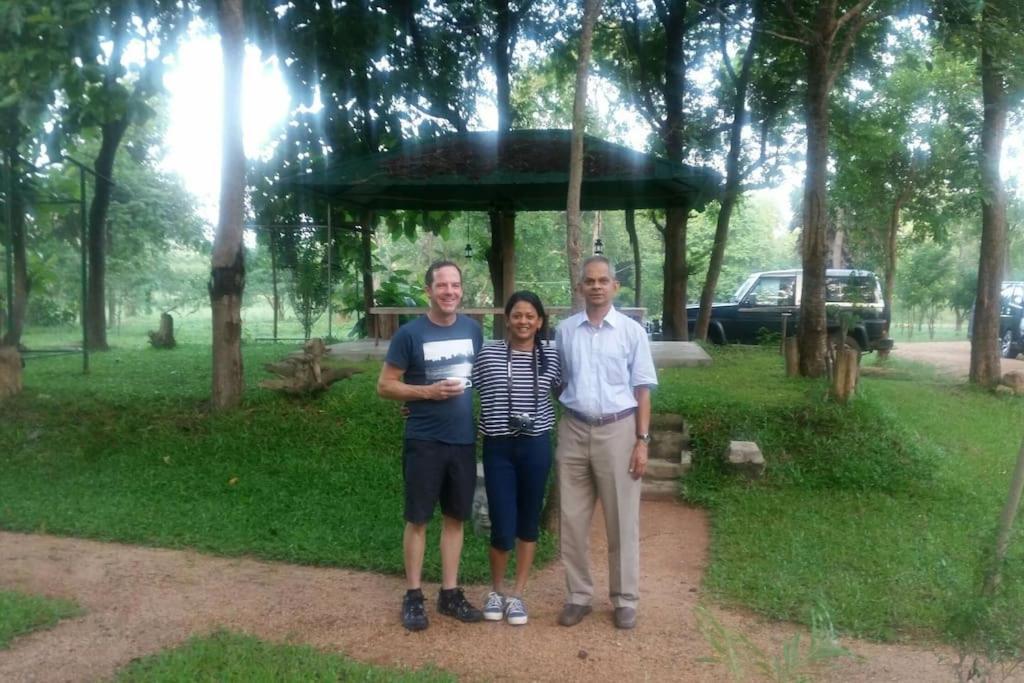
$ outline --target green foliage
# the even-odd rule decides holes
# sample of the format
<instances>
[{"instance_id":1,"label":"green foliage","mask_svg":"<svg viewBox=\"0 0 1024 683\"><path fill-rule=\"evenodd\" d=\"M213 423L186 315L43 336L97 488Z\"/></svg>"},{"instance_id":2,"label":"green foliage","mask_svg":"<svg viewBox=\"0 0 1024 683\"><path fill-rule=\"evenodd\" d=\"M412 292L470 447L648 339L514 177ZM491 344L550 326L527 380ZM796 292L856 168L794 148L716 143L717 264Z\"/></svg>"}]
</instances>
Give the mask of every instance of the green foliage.
<instances>
[{"instance_id":1,"label":"green foliage","mask_svg":"<svg viewBox=\"0 0 1024 683\"><path fill-rule=\"evenodd\" d=\"M114 680L119 683L140 682L153 683L187 681L248 681L263 683L286 681L298 683L303 681L434 682L455 680L452 676L430 667L419 670L394 669L362 664L341 655L322 652L310 646L268 643L251 636L218 630L211 635L194 637L179 647L135 660L119 672Z\"/></svg>"},{"instance_id":2,"label":"green foliage","mask_svg":"<svg viewBox=\"0 0 1024 683\"><path fill-rule=\"evenodd\" d=\"M24 594L16 592L0 590L0 650L6 649L14 638L37 630L51 628L62 619L78 616L81 612L80 608L71 601Z\"/></svg>"}]
</instances>

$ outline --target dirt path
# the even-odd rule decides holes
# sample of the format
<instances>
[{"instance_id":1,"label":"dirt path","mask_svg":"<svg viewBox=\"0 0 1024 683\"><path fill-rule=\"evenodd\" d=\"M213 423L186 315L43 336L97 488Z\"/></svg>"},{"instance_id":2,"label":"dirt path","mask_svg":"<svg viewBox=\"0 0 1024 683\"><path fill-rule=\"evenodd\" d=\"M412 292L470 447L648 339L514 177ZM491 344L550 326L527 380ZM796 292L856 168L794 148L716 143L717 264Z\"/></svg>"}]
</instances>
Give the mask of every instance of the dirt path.
<instances>
[{"instance_id":1,"label":"dirt path","mask_svg":"<svg viewBox=\"0 0 1024 683\"><path fill-rule=\"evenodd\" d=\"M427 587L431 625L427 631L409 635L398 622L398 605L404 582L398 578L368 573L207 556L193 552L137 547L75 539L0 532L0 587L75 599L87 614L15 641L10 650L0 650L0 681L89 681L106 678L134 658L173 646L192 635L221 628L248 632L265 639L306 643L375 664L417 666L432 663L467 680L608 681L726 681L726 670L697 660L712 654L696 627L694 612L709 545L705 513L673 503L644 502L642 512L642 600L638 627L629 633L616 630L610 622L611 609L605 597L596 601L594 614L571 630L554 623L563 598L563 577L557 563L536 574L529 591L530 625L520 628L494 623L466 625L433 614L436 586ZM900 646L850 642L843 643L865 658L834 669L829 678L839 681L949 681L948 653ZM714 609L717 618L775 652L799 628ZM607 593L606 551L596 519L593 548L597 595ZM477 599L486 589L475 585L468 592Z\"/></svg>"},{"instance_id":2,"label":"dirt path","mask_svg":"<svg viewBox=\"0 0 1024 683\"><path fill-rule=\"evenodd\" d=\"M927 363L935 366L942 372L960 379L965 379L969 376L970 364L970 341L955 341L953 342L924 342L914 343L902 342L896 345L892 352L892 357L901 359ZM1001 370L1003 374L1013 370L1019 370L1024 371L1024 360L1001 359Z\"/></svg>"}]
</instances>

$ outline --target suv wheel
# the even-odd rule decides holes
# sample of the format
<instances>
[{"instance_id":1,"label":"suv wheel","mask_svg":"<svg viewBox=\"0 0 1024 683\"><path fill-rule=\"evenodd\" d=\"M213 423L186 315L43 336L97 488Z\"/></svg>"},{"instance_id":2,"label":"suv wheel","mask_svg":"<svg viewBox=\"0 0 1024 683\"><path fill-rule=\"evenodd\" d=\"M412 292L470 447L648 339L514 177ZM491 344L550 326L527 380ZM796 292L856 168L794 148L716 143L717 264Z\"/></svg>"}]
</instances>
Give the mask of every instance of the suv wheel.
<instances>
[{"instance_id":1,"label":"suv wheel","mask_svg":"<svg viewBox=\"0 0 1024 683\"><path fill-rule=\"evenodd\" d=\"M1014 343L1013 338L1012 330L1007 330L1001 340L1001 353L1003 358L1012 359L1016 358L1019 352L1017 345Z\"/></svg>"}]
</instances>

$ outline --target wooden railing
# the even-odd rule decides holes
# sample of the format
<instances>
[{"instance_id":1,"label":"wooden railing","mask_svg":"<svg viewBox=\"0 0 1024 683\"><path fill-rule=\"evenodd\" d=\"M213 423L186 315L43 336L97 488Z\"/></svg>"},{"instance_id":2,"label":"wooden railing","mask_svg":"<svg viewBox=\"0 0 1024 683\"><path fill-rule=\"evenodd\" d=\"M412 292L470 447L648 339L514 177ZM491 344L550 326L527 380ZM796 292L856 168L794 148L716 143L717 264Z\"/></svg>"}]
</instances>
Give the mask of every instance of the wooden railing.
<instances>
[{"instance_id":1,"label":"wooden railing","mask_svg":"<svg viewBox=\"0 0 1024 683\"><path fill-rule=\"evenodd\" d=\"M371 333L377 341L391 338L398 327L399 315L421 315L427 312L427 307L370 307L370 313L372 317ZM460 313L467 315L482 324L484 316L504 316L504 309L495 307L471 307L458 309ZM551 319L548 324L553 328L557 319L566 317L572 313L572 308L567 306L546 306L545 310ZM621 307L617 310L643 324L647 311L646 307Z\"/></svg>"}]
</instances>

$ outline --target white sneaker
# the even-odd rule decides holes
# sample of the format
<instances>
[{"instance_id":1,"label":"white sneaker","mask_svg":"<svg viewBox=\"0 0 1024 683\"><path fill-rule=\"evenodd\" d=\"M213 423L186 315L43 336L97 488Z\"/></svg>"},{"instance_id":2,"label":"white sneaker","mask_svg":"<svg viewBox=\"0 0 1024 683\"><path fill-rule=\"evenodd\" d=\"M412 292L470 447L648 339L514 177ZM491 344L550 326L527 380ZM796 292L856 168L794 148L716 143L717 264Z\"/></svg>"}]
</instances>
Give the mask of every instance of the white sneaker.
<instances>
[{"instance_id":1,"label":"white sneaker","mask_svg":"<svg viewBox=\"0 0 1024 683\"><path fill-rule=\"evenodd\" d=\"M508 597L505 603L505 615L507 622L511 625L525 625L528 620L528 615L524 603L520 598L514 597Z\"/></svg>"},{"instance_id":2,"label":"white sneaker","mask_svg":"<svg viewBox=\"0 0 1024 683\"><path fill-rule=\"evenodd\" d=\"M503 619L505 612L505 602L502 595L493 591L488 594L483 611L484 619L490 621L499 621Z\"/></svg>"}]
</instances>

